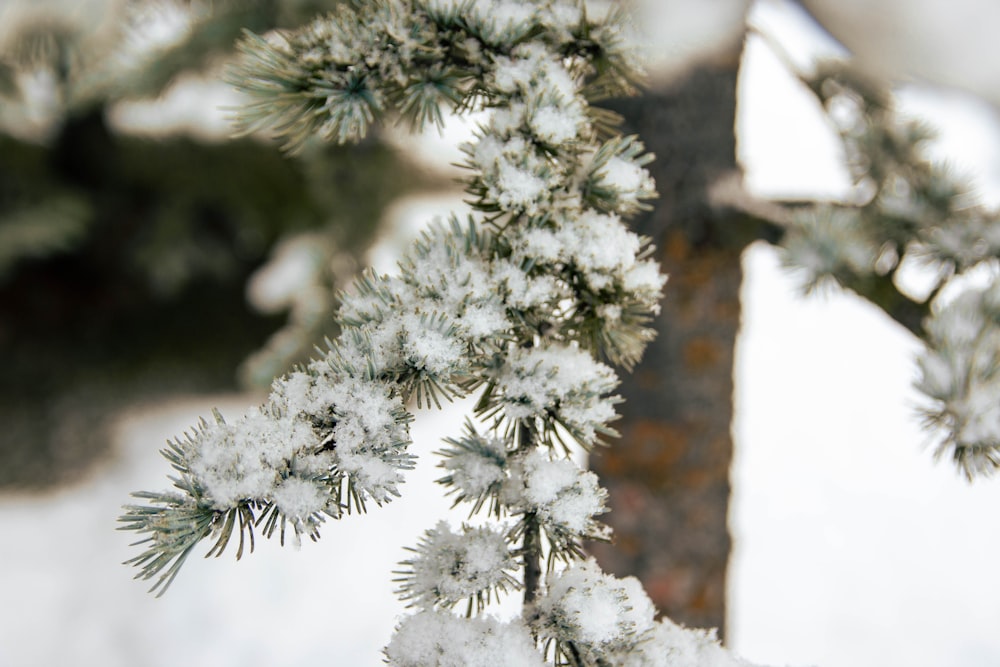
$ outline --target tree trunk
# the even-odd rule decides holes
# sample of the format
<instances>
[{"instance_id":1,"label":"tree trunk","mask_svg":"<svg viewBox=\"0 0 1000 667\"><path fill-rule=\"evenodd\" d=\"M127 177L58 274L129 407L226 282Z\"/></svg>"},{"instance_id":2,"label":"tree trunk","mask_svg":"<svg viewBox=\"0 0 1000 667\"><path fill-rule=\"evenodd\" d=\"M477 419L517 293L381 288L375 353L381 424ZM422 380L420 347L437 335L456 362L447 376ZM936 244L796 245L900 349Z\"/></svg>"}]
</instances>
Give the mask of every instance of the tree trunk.
<instances>
[{"instance_id":1,"label":"tree trunk","mask_svg":"<svg viewBox=\"0 0 1000 667\"><path fill-rule=\"evenodd\" d=\"M614 545L593 545L592 551L604 568L619 575L637 575L662 613L686 625L724 629L726 573L730 544L727 516L730 485L733 354L740 316L741 253L749 239L741 239L739 214L712 207L706 190L721 177L737 175L734 134L738 56L734 55L725 62L700 67L672 87L619 103L617 110L626 116L625 132L639 134L658 158L651 168L661 196L654 211L637 222L636 231L653 239L664 271L670 276L657 325L658 335L634 374L623 374L621 420L616 425L623 437L592 457L591 465L611 494L609 522L616 533Z\"/></svg>"}]
</instances>

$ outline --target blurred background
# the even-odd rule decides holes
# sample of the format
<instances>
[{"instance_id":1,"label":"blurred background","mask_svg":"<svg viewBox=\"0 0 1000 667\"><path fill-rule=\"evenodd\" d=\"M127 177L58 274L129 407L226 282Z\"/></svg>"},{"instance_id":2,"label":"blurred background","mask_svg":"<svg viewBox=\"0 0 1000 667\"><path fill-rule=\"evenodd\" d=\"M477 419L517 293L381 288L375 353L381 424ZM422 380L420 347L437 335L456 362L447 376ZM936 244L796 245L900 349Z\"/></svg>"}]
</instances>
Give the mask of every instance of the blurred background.
<instances>
[{"instance_id":1,"label":"blurred background","mask_svg":"<svg viewBox=\"0 0 1000 667\"><path fill-rule=\"evenodd\" d=\"M166 597L154 600L120 563L134 554L114 521L131 491L169 486L159 448L217 407L232 417L262 400L270 378L311 355L333 327L334 294L368 263L389 272L400 250L430 218L460 205L454 146L473 124L455 119L443 133L411 138L391 128L354 147L310 146L288 157L264 137L232 138L228 117L241 100L223 78L240 31L293 27L338 4L333 0L184 1L180 0L0 0L0 564L0 665L375 665L402 608L392 593L391 572L418 535L447 513L430 455L409 479L403 501L327 527L322 540L295 550L264 542L240 563L192 560ZM803 297L795 275L782 269L765 224L748 212L765 205L848 198L852 187L839 139L803 79L819 59L839 57L894 93L900 111L926 119L939 133L929 151L962 171L986 206L1000 201L1000 58L988 26L998 25L1000 10L987 0L846 2L648 0L638 5L637 36L651 62L649 90L640 100L614 104L658 156L659 210L636 224L656 240L671 276L658 343L624 389L623 442L592 461L612 493L615 550L595 550L607 568L641 577L662 610L690 624L720 626L729 645L752 661L783 666L1000 665L1000 585L988 575L1000 551L1000 529L992 518L1000 490L986 479L971 485L931 454L933 437L920 429L913 357L921 343L879 309L845 291ZM457 433L466 404L419 417L414 430L416 453L429 455L442 435Z\"/></svg>"}]
</instances>

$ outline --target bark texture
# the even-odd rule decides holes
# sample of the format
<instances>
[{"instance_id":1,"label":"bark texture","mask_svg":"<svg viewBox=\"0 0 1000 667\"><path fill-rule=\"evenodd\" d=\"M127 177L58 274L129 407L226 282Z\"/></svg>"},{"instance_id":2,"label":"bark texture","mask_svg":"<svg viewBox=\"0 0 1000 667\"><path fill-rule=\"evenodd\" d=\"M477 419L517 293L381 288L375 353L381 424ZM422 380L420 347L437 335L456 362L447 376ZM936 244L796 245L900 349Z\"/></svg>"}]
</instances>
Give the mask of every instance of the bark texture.
<instances>
[{"instance_id":1,"label":"bark texture","mask_svg":"<svg viewBox=\"0 0 1000 667\"><path fill-rule=\"evenodd\" d=\"M657 334L634 374L623 374L621 420L615 424L623 437L591 456L591 465L609 491L611 512L606 518L616 533L614 545L593 545L592 550L602 567L621 576L637 575L661 612L687 625L724 629L726 570L731 543L727 523L730 484L733 354L740 317L741 251L750 239L742 239L740 215L711 206L706 190L719 178L736 173L735 126L737 58L730 61L698 68L672 87L620 103L616 109L626 117L626 133L637 133L658 158L651 168L661 196L654 211L637 221L637 232L653 238L663 270L670 275Z\"/></svg>"}]
</instances>

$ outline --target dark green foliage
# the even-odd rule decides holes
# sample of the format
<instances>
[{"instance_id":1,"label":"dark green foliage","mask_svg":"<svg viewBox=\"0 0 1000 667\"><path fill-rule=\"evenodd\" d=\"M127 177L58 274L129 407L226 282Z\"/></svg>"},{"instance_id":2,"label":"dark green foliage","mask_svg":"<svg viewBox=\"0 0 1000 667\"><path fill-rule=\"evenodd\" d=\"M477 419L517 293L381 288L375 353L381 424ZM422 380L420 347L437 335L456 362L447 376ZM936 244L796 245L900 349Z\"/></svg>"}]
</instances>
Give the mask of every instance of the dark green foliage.
<instances>
[{"instance_id":1,"label":"dark green foliage","mask_svg":"<svg viewBox=\"0 0 1000 667\"><path fill-rule=\"evenodd\" d=\"M197 25L187 42L154 60L132 80L113 75L112 62L99 53L81 61L79 29L66 21L38 14L0 48L0 103L9 111L22 106L17 76L28 67L54 67L75 101L57 109L50 134L26 138L0 130L0 354L7 364L0 380L0 416L6 425L0 440L0 486L30 488L80 478L91 461L107 452L107 417L126 403L180 391L233 388L236 368L281 325L281 316L254 314L245 303L245 283L280 240L304 231L315 234L344 258L358 255L369 244L386 202L418 183L427 183L394 152L375 140L347 148L316 146L294 161L256 140L202 142L175 135L153 139L125 135L108 125L105 110L118 99L158 93L183 74L210 71L219 56L232 51L233 31L245 26L298 25L317 3L214 2L216 12ZM315 345L337 331L330 315L335 305L331 297L325 311L285 336L282 346L257 356L245 376L262 383L309 356ZM324 276L333 291L351 263Z\"/></svg>"}]
</instances>

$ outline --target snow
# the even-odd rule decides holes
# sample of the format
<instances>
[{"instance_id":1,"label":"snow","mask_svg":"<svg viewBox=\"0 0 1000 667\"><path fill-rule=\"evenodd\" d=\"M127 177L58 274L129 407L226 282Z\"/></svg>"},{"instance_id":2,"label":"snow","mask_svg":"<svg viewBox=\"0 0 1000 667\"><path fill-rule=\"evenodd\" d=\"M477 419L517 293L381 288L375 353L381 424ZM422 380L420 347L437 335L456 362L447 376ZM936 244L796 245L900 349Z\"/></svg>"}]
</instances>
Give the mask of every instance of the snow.
<instances>
[{"instance_id":1,"label":"snow","mask_svg":"<svg viewBox=\"0 0 1000 667\"><path fill-rule=\"evenodd\" d=\"M602 184L610 187L617 191L619 199L633 204L642 198L650 198L655 192L655 186L648 171L631 160L617 156L609 159L597 173Z\"/></svg>"},{"instance_id":2,"label":"snow","mask_svg":"<svg viewBox=\"0 0 1000 667\"><path fill-rule=\"evenodd\" d=\"M566 105L544 104L533 111L528 123L535 136L542 141L553 146L562 144L575 138L586 120L580 105Z\"/></svg>"},{"instance_id":3,"label":"snow","mask_svg":"<svg viewBox=\"0 0 1000 667\"><path fill-rule=\"evenodd\" d=\"M223 421L203 422L201 427L189 437L177 441L186 453L191 472L204 488L206 496L212 500L215 508L223 511L236 507L244 498L269 498L281 481L280 473L297 454L307 454L319 447L319 440L310 426L291 415L276 418L254 407L231 426Z\"/></svg>"},{"instance_id":4,"label":"snow","mask_svg":"<svg viewBox=\"0 0 1000 667\"><path fill-rule=\"evenodd\" d=\"M447 441L448 447L441 450L445 457L439 465L449 473L441 481L452 487L459 497L474 501L494 489L498 489L505 476L504 472L507 459L506 442L497 438L483 436L472 430L466 436L460 439Z\"/></svg>"},{"instance_id":5,"label":"snow","mask_svg":"<svg viewBox=\"0 0 1000 667\"><path fill-rule=\"evenodd\" d=\"M515 509L537 512L546 530L557 536L568 535L572 537L584 535L592 536L606 534L606 529L595 523L594 517L607 511L605 504L607 492L599 486L599 480L594 473L580 469L573 461L562 458L551 459L545 451L537 448L511 466L511 476L503 485L501 497L505 504Z\"/></svg>"},{"instance_id":6,"label":"snow","mask_svg":"<svg viewBox=\"0 0 1000 667\"><path fill-rule=\"evenodd\" d=\"M177 45L187 37L191 30L196 16L191 10L182 3L171 0L160 0L138 6L134 5L127 7L127 21L129 29L124 36L123 44L125 48L122 57L149 56L150 51L164 51Z\"/></svg>"},{"instance_id":7,"label":"snow","mask_svg":"<svg viewBox=\"0 0 1000 667\"><path fill-rule=\"evenodd\" d=\"M448 607L478 595L488 595L495 587L516 588L516 581L511 574L518 568L517 560L509 548L505 525L472 527L464 526L460 532L453 532L447 522L441 521L431 530L427 531L416 549L416 556L406 561L407 569L398 572L402 597L412 604L427 610L436 606Z\"/></svg>"},{"instance_id":8,"label":"snow","mask_svg":"<svg viewBox=\"0 0 1000 667\"><path fill-rule=\"evenodd\" d=\"M284 416L280 419L266 420L263 428L274 430L273 424L292 423L285 431L297 433L307 429L311 432L313 422L333 425L324 436L334 447L332 452L315 453L321 444L314 434L310 447L302 446L273 454L268 462L273 477L293 461L319 477L334 465L339 471L348 475L362 495L383 502L398 494L398 486L402 481L401 470L409 467L409 456L403 451L409 442L407 427L408 421L401 398L392 394L392 388L386 383L365 378L331 375L327 361L319 360L311 364L309 373L297 371L275 381L270 399ZM270 488L245 491L238 498L270 498ZM262 446L277 451L277 446L267 442L244 444L251 451ZM253 434L251 430L242 440L250 441Z\"/></svg>"},{"instance_id":9,"label":"snow","mask_svg":"<svg viewBox=\"0 0 1000 667\"><path fill-rule=\"evenodd\" d=\"M485 340L496 334L496 332L508 330L510 325L505 308L499 303L494 302L482 304L473 304L467 307L464 312L458 319L459 326L463 328L472 339L479 340Z\"/></svg>"},{"instance_id":10,"label":"snow","mask_svg":"<svg viewBox=\"0 0 1000 667\"><path fill-rule=\"evenodd\" d=\"M329 498L323 491L314 484L306 480L296 477L289 477L281 482L270 494L279 511L294 521L301 521L314 514L321 512L327 507Z\"/></svg>"},{"instance_id":11,"label":"snow","mask_svg":"<svg viewBox=\"0 0 1000 667\"><path fill-rule=\"evenodd\" d=\"M1000 585L989 575L1000 552L1000 530L993 515L1000 504L1000 485L988 478L969 485L948 461L936 461L916 408L920 399L914 388L916 341L868 304L837 292L804 299L770 248L754 245L745 256L744 313L736 366L736 450L730 520L735 542L729 570L729 645L746 658L760 663L836 667L881 667L885 665L975 667L1000 664L1000 636L995 632L1000 613Z\"/></svg>"},{"instance_id":12,"label":"snow","mask_svg":"<svg viewBox=\"0 0 1000 667\"><path fill-rule=\"evenodd\" d=\"M553 0L545 10L546 14L545 23L564 29L571 29L577 26L581 19L583 14L580 4L571 0Z\"/></svg>"},{"instance_id":13,"label":"snow","mask_svg":"<svg viewBox=\"0 0 1000 667\"><path fill-rule=\"evenodd\" d=\"M637 260L636 256L642 245L639 237L625 226L617 215L607 215L586 209L583 213L575 212L562 221L558 229L530 228L518 233L512 240L516 258L524 262L541 265L563 263L582 273L588 286L596 291L619 285L642 301L655 302L666 280L659 272L659 265L654 260Z\"/></svg>"},{"instance_id":14,"label":"snow","mask_svg":"<svg viewBox=\"0 0 1000 667\"><path fill-rule=\"evenodd\" d=\"M663 618L655 626L649 638L642 642L623 659L621 667L751 667L748 663L735 656L721 646L714 632L685 628L674 623L669 619Z\"/></svg>"},{"instance_id":15,"label":"snow","mask_svg":"<svg viewBox=\"0 0 1000 667\"><path fill-rule=\"evenodd\" d=\"M745 325L738 350L733 522L736 543L731 574L730 642L748 657L777 664L819 664L825 667L872 667L885 665L978 667L1000 663L1000 586L992 576L1000 541L994 515L1000 496L996 483L964 484L947 464L936 464L914 444L927 441L913 413L914 342L862 303L837 295L803 302L769 250L757 247L746 255ZM162 484L164 465L154 449L221 402L225 414L243 414L260 397L205 397L195 402L144 408L122 416L118 428L118 457L84 483L43 497L0 496L0 587L9 603L0 607L0 665L308 665L323 664L374 665L402 606L393 598L389 573L402 555L400 545L417 543L417 533L447 511L430 457L406 479L405 500L324 527L325 540L295 552L265 541L240 563L191 560L164 599L152 599L118 562L134 555L126 535L110 530L127 491ZM462 652L473 642L491 641L517 666L535 660L518 623L474 622L431 613L411 618L404 651L440 649L425 640L447 624L455 664L470 664ZM460 422L457 412L433 413L413 426L418 451L425 453ZM660 623L654 632L669 634L676 628ZM604 636L595 624L588 636Z\"/></svg>"},{"instance_id":16,"label":"snow","mask_svg":"<svg viewBox=\"0 0 1000 667\"><path fill-rule=\"evenodd\" d=\"M625 270L635 263L635 257L641 245L638 236L626 228L617 216L611 216L589 211L566 223L559 235L559 239L571 261L587 273L611 273Z\"/></svg>"},{"instance_id":17,"label":"snow","mask_svg":"<svg viewBox=\"0 0 1000 667\"><path fill-rule=\"evenodd\" d=\"M623 286L626 290L642 295L647 294L658 294L662 290L668 279L660 270L658 263L653 260L644 260L629 268L624 277Z\"/></svg>"},{"instance_id":18,"label":"snow","mask_svg":"<svg viewBox=\"0 0 1000 667\"><path fill-rule=\"evenodd\" d=\"M507 40L502 36L510 33L519 34L532 18L538 9L533 2L518 0L474 0L472 4L474 11L474 17L484 40L488 43L502 43Z\"/></svg>"},{"instance_id":19,"label":"snow","mask_svg":"<svg viewBox=\"0 0 1000 667\"><path fill-rule=\"evenodd\" d=\"M495 199L504 210L515 210L520 209L530 214L538 212L538 204L543 198L548 186L546 180L529 169L521 168L509 159L504 158L498 161L496 165L496 172ZM508 146L504 152L513 152Z\"/></svg>"},{"instance_id":20,"label":"snow","mask_svg":"<svg viewBox=\"0 0 1000 667\"><path fill-rule=\"evenodd\" d=\"M509 352L507 362L496 381L496 386L504 404L505 415L512 420L525 420L543 416L548 410L564 422L583 443L594 442L595 432L616 416L613 406L617 398L606 396L619 384L612 368L595 360L589 353L574 347L556 343L551 344L527 349L515 348Z\"/></svg>"},{"instance_id":21,"label":"snow","mask_svg":"<svg viewBox=\"0 0 1000 667\"><path fill-rule=\"evenodd\" d=\"M653 628L654 608L638 580L633 577L619 579L602 571L595 561L591 559L572 565L549 579L547 593L538 604L539 619L536 623L542 634L578 644L580 649L621 650L629 650L638 642L642 635Z\"/></svg>"},{"instance_id":22,"label":"snow","mask_svg":"<svg viewBox=\"0 0 1000 667\"><path fill-rule=\"evenodd\" d=\"M458 363L463 359L465 350L462 341L431 326L426 316L415 313L406 313L403 317L403 327L406 333L403 344L403 350L411 367L438 377L449 377L454 371Z\"/></svg>"},{"instance_id":23,"label":"snow","mask_svg":"<svg viewBox=\"0 0 1000 667\"><path fill-rule=\"evenodd\" d=\"M540 667L545 664L535 648L526 627L519 621L504 623L492 618L461 618L448 612L424 611L405 619L387 650L390 665L397 667L424 667L431 664L447 667Z\"/></svg>"},{"instance_id":24,"label":"snow","mask_svg":"<svg viewBox=\"0 0 1000 667\"><path fill-rule=\"evenodd\" d=\"M510 94L529 89L532 81L537 75L539 64L537 60L525 57L515 58L501 56L494 59L493 82L498 91Z\"/></svg>"},{"instance_id":25,"label":"snow","mask_svg":"<svg viewBox=\"0 0 1000 667\"><path fill-rule=\"evenodd\" d=\"M1000 440L1000 378L996 371L1000 358L1000 333L996 321L997 306L996 299L1000 281L995 281L983 290L971 287L934 312L926 327L930 347L919 359L921 374L916 386L933 399L934 405L925 406L929 413L936 416L949 427L948 446L939 448L945 452L954 447L969 454L965 457L964 469L970 474L987 474L992 470L988 457Z\"/></svg>"},{"instance_id":26,"label":"snow","mask_svg":"<svg viewBox=\"0 0 1000 667\"><path fill-rule=\"evenodd\" d=\"M523 211L531 215L538 213L542 204L550 198L549 190L553 185L546 162L523 136L515 136L504 141L497 138L503 134L496 126L498 121L504 119L499 115L494 117L488 133L473 146L466 145L466 150L488 191L487 200L495 203L506 211Z\"/></svg>"},{"instance_id":27,"label":"snow","mask_svg":"<svg viewBox=\"0 0 1000 667\"><path fill-rule=\"evenodd\" d=\"M528 101L542 94L554 94L557 100L565 105L575 100L577 93L577 84L572 76L553 54L545 46L535 42L525 42L514 49L511 57L499 56L494 59L493 81L498 90L510 94L522 94Z\"/></svg>"}]
</instances>

